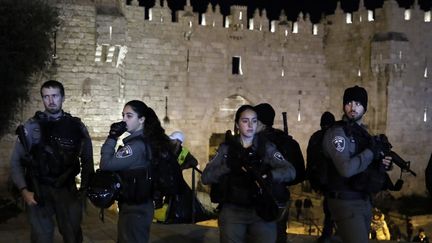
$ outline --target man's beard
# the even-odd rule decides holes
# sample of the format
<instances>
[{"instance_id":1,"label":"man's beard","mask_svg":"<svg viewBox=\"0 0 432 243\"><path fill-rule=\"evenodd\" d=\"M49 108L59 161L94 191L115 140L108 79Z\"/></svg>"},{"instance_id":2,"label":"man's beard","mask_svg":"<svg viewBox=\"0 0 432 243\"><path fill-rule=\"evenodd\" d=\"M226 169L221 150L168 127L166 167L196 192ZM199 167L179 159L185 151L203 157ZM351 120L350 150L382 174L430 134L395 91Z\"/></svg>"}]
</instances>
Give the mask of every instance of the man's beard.
<instances>
[{"instance_id":1,"label":"man's beard","mask_svg":"<svg viewBox=\"0 0 432 243\"><path fill-rule=\"evenodd\" d=\"M60 113L61 113L62 110L60 106L60 108L51 108L47 107L49 108L45 110L52 115L56 115Z\"/></svg>"},{"instance_id":2,"label":"man's beard","mask_svg":"<svg viewBox=\"0 0 432 243\"><path fill-rule=\"evenodd\" d=\"M346 115L346 116L350 122L356 122L360 120L361 120L362 116L363 115L357 115L353 116L349 115Z\"/></svg>"}]
</instances>

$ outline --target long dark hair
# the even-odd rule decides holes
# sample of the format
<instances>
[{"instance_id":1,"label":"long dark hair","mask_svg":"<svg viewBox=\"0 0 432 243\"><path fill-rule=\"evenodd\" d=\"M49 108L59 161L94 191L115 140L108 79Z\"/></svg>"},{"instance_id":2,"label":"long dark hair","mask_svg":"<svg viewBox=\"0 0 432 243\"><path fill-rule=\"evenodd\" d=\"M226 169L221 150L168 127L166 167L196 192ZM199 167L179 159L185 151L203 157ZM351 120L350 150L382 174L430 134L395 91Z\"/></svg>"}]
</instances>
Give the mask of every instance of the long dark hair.
<instances>
[{"instance_id":1,"label":"long dark hair","mask_svg":"<svg viewBox=\"0 0 432 243\"><path fill-rule=\"evenodd\" d=\"M143 136L145 137L146 141L150 146L153 157L160 157L162 153L168 151L172 151L172 145L169 138L165 133L164 129L161 125L160 121L158 117L152 108L148 107L144 102L137 100L131 100L124 105L126 106L130 106L133 111L136 112L139 118L145 117L145 120L143 128Z\"/></svg>"},{"instance_id":2,"label":"long dark hair","mask_svg":"<svg viewBox=\"0 0 432 243\"><path fill-rule=\"evenodd\" d=\"M131 100L124 105L127 106L131 107L132 110L137 113L138 117L138 118L142 118L143 116L147 118L146 113L146 109L147 111L148 107L144 102L137 100Z\"/></svg>"},{"instance_id":3,"label":"long dark hair","mask_svg":"<svg viewBox=\"0 0 432 243\"><path fill-rule=\"evenodd\" d=\"M174 149L172 144L170 141L169 137L165 134L165 130L162 126L158 117L152 108L148 107L146 111L145 117L144 128L143 130L144 136L150 145L152 152L152 157L160 158L162 154L173 151Z\"/></svg>"}]
</instances>

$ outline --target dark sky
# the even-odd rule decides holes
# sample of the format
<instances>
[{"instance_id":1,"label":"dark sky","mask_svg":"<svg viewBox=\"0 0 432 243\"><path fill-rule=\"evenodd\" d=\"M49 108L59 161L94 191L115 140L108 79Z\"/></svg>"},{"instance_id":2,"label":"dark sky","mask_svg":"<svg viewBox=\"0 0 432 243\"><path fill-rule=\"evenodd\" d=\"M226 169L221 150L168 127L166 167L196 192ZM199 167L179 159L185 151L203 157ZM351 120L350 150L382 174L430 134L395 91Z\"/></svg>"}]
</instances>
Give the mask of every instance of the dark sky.
<instances>
[{"instance_id":1,"label":"dark sky","mask_svg":"<svg viewBox=\"0 0 432 243\"><path fill-rule=\"evenodd\" d=\"M265 8L267 12L267 17L272 20L278 19L281 9L284 9L289 19L294 20L296 19L300 11L310 14L312 22L319 22L320 18L323 14L329 14L333 13L337 3L337 0L190 0L195 12L204 13L210 1L214 7L217 3L220 6L222 15L229 15L229 9L231 5L244 5L248 6L248 16L251 17L257 7L261 10ZM422 9L430 9L432 5L432 0L397 0L400 6L407 8L417 1L420 3ZM357 11L360 0L342 0L342 9L347 12ZM183 9L183 7L186 3L186 0L167 0L169 7L173 10ZM382 6L384 0L363 0L368 9L373 9ZM141 5L148 7L154 6L155 2L161 0L139 0Z\"/></svg>"}]
</instances>

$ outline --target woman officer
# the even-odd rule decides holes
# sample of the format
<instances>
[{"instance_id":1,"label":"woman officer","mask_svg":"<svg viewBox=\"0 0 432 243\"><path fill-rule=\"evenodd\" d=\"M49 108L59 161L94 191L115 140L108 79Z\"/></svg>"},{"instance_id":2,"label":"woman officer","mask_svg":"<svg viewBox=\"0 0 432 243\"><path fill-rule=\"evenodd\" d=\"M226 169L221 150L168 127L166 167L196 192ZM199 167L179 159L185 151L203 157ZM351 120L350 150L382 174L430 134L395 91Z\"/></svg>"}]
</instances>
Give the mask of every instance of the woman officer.
<instances>
[{"instance_id":1,"label":"woman officer","mask_svg":"<svg viewBox=\"0 0 432 243\"><path fill-rule=\"evenodd\" d=\"M122 192L119 201L118 238L118 243L131 243L138 242L147 243L149 239L150 226L152 221L154 210L152 199L152 186L150 174L151 170L150 158L157 156L159 152L166 148L170 149L170 145L169 139L161 125L159 120L154 111L141 101L133 100L125 104L122 114L123 118L122 122L112 123L109 135L102 147L100 168L103 170L114 171L118 172L122 180ZM122 140L124 145L115 152L115 148L118 137L127 131L131 134Z\"/></svg>"},{"instance_id":2,"label":"woman officer","mask_svg":"<svg viewBox=\"0 0 432 243\"><path fill-rule=\"evenodd\" d=\"M257 115L253 107L249 105L243 105L237 111L235 117L235 129L239 131L233 138L220 145L217 154L207 165L202 174L202 180L203 184L212 184L219 183L221 190L221 194L220 202L221 210L219 215L220 237L220 243L236 243L249 242L260 243L275 242L276 238L276 221L270 221L263 219L266 215L258 213L254 204L254 196L256 192L253 181L249 173L245 171L245 167L254 168L264 180L279 182L289 182L295 178L295 170L291 163L287 162L273 144L266 141L261 137L256 136L257 120Z\"/></svg>"}]
</instances>

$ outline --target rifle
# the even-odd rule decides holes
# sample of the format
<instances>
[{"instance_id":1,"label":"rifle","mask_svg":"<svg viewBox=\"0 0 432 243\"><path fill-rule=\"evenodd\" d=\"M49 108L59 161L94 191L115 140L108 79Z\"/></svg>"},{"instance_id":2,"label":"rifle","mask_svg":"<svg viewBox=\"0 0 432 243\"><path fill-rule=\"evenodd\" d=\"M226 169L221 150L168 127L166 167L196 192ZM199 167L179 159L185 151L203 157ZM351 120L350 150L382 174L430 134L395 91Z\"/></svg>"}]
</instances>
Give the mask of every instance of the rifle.
<instances>
[{"instance_id":1,"label":"rifle","mask_svg":"<svg viewBox=\"0 0 432 243\"><path fill-rule=\"evenodd\" d=\"M288 135L288 127L287 118L287 114L286 112L282 112L283 122L283 128L284 132Z\"/></svg>"},{"instance_id":2,"label":"rifle","mask_svg":"<svg viewBox=\"0 0 432 243\"><path fill-rule=\"evenodd\" d=\"M281 216L279 210L279 208L273 195L271 186L262 176L259 169L256 167L259 162L254 160L254 156L251 152L244 148L238 143L236 143L234 138L228 130L226 133L226 142L236 150L240 154L237 162L239 163L236 167L241 170L249 176L253 181L256 188L256 192L254 196L254 205L257 215L266 221L273 221L277 219Z\"/></svg>"},{"instance_id":3,"label":"rifle","mask_svg":"<svg viewBox=\"0 0 432 243\"><path fill-rule=\"evenodd\" d=\"M410 161L406 161L395 152L391 150L392 146L388 140L387 136L383 134L381 134L377 136L374 136L375 141L383 148L382 151L383 155L392 157L392 162L398 166L402 171L405 171L410 173L416 177L416 173L410 169Z\"/></svg>"},{"instance_id":4,"label":"rifle","mask_svg":"<svg viewBox=\"0 0 432 243\"><path fill-rule=\"evenodd\" d=\"M242 166L242 170L246 172L250 176L253 178L256 188L257 186L257 191L255 200L254 204L255 210L258 216L259 216L266 221L274 221L281 217L281 213L274 197L272 193L271 186L266 182L262 176L256 169L251 166Z\"/></svg>"},{"instance_id":5,"label":"rifle","mask_svg":"<svg viewBox=\"0 0 432 243\"><path fill-rule=\"evenodd\" d=\"M24 166L26 169L26 174L28 175L34 194L34 198L40 206L44 204L41 198L40 199L41 191L39 185L39 183L36 177L37 174L35 172L33 167L34 163L34 161L30 153L30 147L27 141L25 133L25 129L23 125L19 125L16 130L16 134L22 145L24 149L26 159L28 160Z\"/></svg>"}]
</instances>

